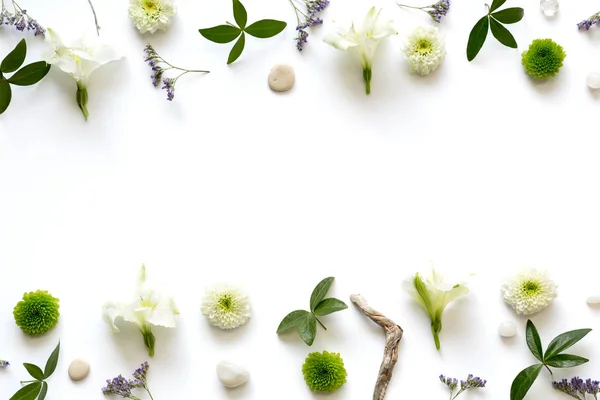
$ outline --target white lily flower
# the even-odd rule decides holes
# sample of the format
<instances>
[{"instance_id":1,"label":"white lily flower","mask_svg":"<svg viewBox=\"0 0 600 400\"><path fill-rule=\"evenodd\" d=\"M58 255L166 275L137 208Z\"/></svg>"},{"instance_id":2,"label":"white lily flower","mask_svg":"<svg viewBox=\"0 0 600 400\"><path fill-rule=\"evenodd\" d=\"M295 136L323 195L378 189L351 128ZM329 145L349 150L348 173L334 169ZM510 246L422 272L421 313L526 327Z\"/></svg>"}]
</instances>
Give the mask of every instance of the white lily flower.
<instances>
[{"instance_id":1,"label":"white lily flower","mask_svg":"<svg viewBox=\"0 0 600 400\"><path fill-rule=\"evenodd\" d=\"M55 65L64 72L69 74L75 79L77 86L77 102L84 115L87 120L89 114L87 108L88 95L87 92L87 85L90 77L95 70L108 63L123 58L110 46L102 42L95 36L85 36L79 39L67 46L56 32L52 29L48 28L46 33L45 40L49 47L49 51L44 60L50 64Z\"/></svg>"},{"instance_id":2,"label":"white lily flower","mask_svg":"<svg viewBox=\"0 0 600 400\"><path fill-rule=\"evenodd\" d=\"M325 36L324 41L335 48L358 56L363 70L363 75L366 85L366 93L370 95L370 84L372 76L372 65L376 50L381 40L392 35L398 34L396 30L393 26L393 21L387 20L383 21L379 19L381 11L372 6L361 25L357 30L354 23L349 28L340 28L337 33Z\"/></svg>"},{"instance_id":3,"label":"white lily flower","mask_svg":"<svg viewBox=\"0 0 600 400\"><path fill-rule=\"evenodd\" d=\"M457 298L468 293L469 289L463 284L459 284L449 285L444 282L442 275L432 268L430 276L424 279L418 273L403 282L402 288L408 292L427 312L431 320L431 328L437 350L440 349L439 333L442 329L442 315L448 304Z\"/></svg>"},{"instance_id":4,"label":"white lily flower","mask_svg":"<svg viewBox=\"0 0 600 400\"><path fill-rule=\"evenodd\" d=\"M137 289L133 302L129 303L106 302L103 306L102 310L104 319L110 326L114 333L119 332L119 328L116 325L116 320L120 318L137 325L144 338L144 342L148 348L150 357L154 355L154 350L155 338L152 332L152 326L160 326L170 328L176 328L176 316L179 315L179 311L172 298L165 296L158 292L152 283L147 280L146 270L144 265L142 265L139 277Z\"/></svg>"}]
</instances>

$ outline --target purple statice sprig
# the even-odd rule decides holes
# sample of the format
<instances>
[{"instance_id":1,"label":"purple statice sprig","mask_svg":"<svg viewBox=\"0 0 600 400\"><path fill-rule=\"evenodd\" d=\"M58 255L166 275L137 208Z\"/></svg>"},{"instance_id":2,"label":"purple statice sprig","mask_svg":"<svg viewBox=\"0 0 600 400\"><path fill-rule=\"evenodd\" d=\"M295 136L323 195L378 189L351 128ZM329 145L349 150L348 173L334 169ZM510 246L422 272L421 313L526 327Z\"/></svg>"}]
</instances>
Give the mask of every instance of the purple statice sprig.
<instances>
[{"instance_id":1,"label":"purple statice sprig","mask_svg":"<svg viewBox=\"0 0 600 400\"><path fill-rule=\"evenodd\" d=\"M460 382L455 378L450 378L443 375L439 376L440 381L448 387L450 394L449 400L456 399L460 394L468 390L476 388L484 388L487 382L487 381L469 374L466 380L461 380ZM454 393L459 386L460 383L460 388L456 393Z\"/></svg>"},{"instance_id":2,"label":"purple statice sprig","mask_svg":"<svg viewBox=\"0 0 600 400\"><path fill-rule=\"evenodd\" d=\"M420 10L425 12L432 18L434 22L440 23L443 17L447 15L450 7L450 0L440 0L435 3L427 6L419 7L406 5L397 3L398 6Z\"/></svg>"},{"instance_id":3,"label":"purple statice sprig","mask_svg":"<svg viewBox=\"0 0 600 400\"><path fill-rule=\"evenodd\" d=\"M586 400L586 395L589 394L595 399L597 399L600 392L600 381L589 379L584 380L576 376L570 380L564 379L560 381L554 381L552 384L554 388L574 398L581 400Z\"/></svg>"},{"instance_id":4,"label":"purple statice sprig","mask_svg":"<svg viewBox=\"0 0 600 400\"><path fill-rule=\"evenodd\" d=\"M578 23L577 26L579 30L589 30L593 25L597 24L600 20L600 12L597 12L588 18Z\"/></svg>"},{"instance_id":5,"label":"purple statice sprig","mask_svg":"<svg viewBox=\"0 0 600 400\"><path fill-rule=\"evenodd\" d=\"M131 392L134 389L142 389L147 392L151 399L153 398L147 383L147 374L149 367L148 362L143 362L140 367L133 372L133 379L127 379L120 375L112 379L106 380L106 386L102 388L103 395L113 395L134 400L142 400Z\"/></svg>"},{"instance_id":6,"label":"purple statice sprig","mask_svg":"<svg viewBox=\"0 0 600 400\"><path fill-rule=\"evenodd\" d=\"M6 368L6 367L10 366L10 363L8 361L4 360L0 360L0 369Z\"/></svg>"},{"instance_id":7,"label":"purple statice sprig","mask_svg":"<svg viewBox=\"0 0 600 400\"><path fill-rule=\"evenodd\" d=\"M46 29L41 26L36 20L30 17L26 10L21 8L14 0L11 0L13 11L12 13L6 8L4 0L2 0L2 5L0 13L0 26L4 25L9 26L14 26L18 31L22 32L26 30L34 32L34 36L45 36Z\"/></svg>"},{"instance_id":8,"label":"purple statice sprig","mask_svg":"<svg viewBox=\"0 0 600 400\"><path fill-rule=\"evenodd\" d=\"M174 99L175 85L178 79L182 76L188 73L208 73L211 71L203 70L190 70L174 66L162 58L150 44L147 44L144 49L145 56L144 61L151 67L152 71L151 77L153 86L157 87L162 83L161 89L167 90L167 100L171 101ZM163 76L168 70L175 70L181 73L173 78Z\"/></svg>"},{"instance_id":9,"label":"purple statice sprig","mask_svg":"<svg viewBox=\"0 0 600 400\"><path fill-rule=\"evenodd\" d=\"M309 35L306 29L323 24L323 19L318 16L329 5L330 1L328 0L289 0L289 1L293 8L296 15L297 20L296 33L297 31L296 43L296 47L299 51L303 51L304 47L307 43Z\"/></svg>"}]
</instances>

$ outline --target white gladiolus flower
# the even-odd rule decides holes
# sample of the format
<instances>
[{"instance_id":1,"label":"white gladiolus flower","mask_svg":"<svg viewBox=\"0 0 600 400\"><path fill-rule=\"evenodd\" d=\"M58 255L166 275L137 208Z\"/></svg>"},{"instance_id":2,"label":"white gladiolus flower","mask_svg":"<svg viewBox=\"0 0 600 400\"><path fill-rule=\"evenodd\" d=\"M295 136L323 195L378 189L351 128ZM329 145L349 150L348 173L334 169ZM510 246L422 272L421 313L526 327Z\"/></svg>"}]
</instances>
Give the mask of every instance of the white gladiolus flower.
<instances>
[{"instance_id":1,"label":"white gladiolus flower","mask_svg":"<svg viewBox=\"0 0 600 400\"><path fill-rule=\"evenodd\" d=\"M439 33L439 28L432 26L426 27L418 27L408 36L403 48L405 56L409 63L411 72L423 75L427 75L435 70L441 63L445 56L445 43L443 38Z\"/></svg>"},{"instance_id":2,"label":"white gladiolus flower","mask_svg":"<svg viewBox=\"0 0 600 400\"><path fill-rule=\"evenodd\" d=\"M348 28L340 28L337 33L328 35L324 37L324 41L335 48L353 54L359 58L363 71L363 75L366 85L366 93L370 95L370 86L372 75L372 65L376 50L381 40L397 33L393 26L393 22L388 20L383 21L379 19L381 10L377 11L375 7L372 7L365 17L363 22L357 29L354 23Z\"/></svg>"},{"instance_id":3,"label":"white gladiolus flower","mask_svg":"<svg viewBox=\"0 0 600 400\"><path fill-rule=\"evenodd\" d=\"M557 285L551 280L547 271L542 271L532 268L522 270L502 287L505 301L515 310L518 315L530 315L538 312L547 307L557 295Z\"/></svg>"},{"instance_id":4,"label":"white gladiolus flower","mask_svg":"<svg viewBox=\"0 0 600 400\"><path fill-rule=\"evenodd\" d=\"M120 331L116 325L116 319L121 318L128 322L136 324L143 336L145 344L149 350L149 355L154 356L154 350L155 338L152 331L152 326L160 326L170 328L176 328L176 317L179 313L178 309L171 297L161 295L147 279L145 266L142 265L139 277L137 289L132 303L124 303L108 302L104 304L102 310L104 319L115 333Z\"/></svg>"},{"instance_id":5,"label":"white gladiolus flower","mask_svg":"<svg viewBox=\"0 0 600 400\"><path fill-rule=\"evenodd\" d=\"M222 329L234 329L246 323L251 316L251 306L249 298L241 287L225 284L219 284L206 290L201 307L202 315L206 316L211 324Z\"/></svg>"},{"instance_id":6,"label":"white gladiolus flower","mask_svg":"<svg viewBox=\"0 0 600 400\"><path fill-rule=\"evenodd\" d=\"M176 8L173 0L130 0L128 12L131 20L140 33L154 33L158 30L165 31L170 24L172 18L176 12Z\"/></svg>"}]
</instances>

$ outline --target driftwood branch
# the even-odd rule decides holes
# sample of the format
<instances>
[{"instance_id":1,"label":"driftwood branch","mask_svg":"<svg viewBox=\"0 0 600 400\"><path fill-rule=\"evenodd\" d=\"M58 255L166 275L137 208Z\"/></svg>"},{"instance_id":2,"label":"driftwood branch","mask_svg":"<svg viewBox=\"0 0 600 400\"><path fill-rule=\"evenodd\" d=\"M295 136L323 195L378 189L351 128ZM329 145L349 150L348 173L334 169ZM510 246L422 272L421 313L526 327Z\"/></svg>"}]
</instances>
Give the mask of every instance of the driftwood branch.
<instances>
[{"instance_id":1,"label":"driftwood branch","mask_svg":"<svg viewBox=\"0 0 600 400\"><path fill-rule=\"evenodd\" d=\"M392 376L394 367L398 359L398 348L403 335L403 329L391 320L369 306L365 299L361 295L355 294L350 296L351 301L368 317L377 324L381 326L385 331L386 341L383 360L379 372L373 395L373 400L384 400L386 392Z\"/></svg>"}]
</instances>

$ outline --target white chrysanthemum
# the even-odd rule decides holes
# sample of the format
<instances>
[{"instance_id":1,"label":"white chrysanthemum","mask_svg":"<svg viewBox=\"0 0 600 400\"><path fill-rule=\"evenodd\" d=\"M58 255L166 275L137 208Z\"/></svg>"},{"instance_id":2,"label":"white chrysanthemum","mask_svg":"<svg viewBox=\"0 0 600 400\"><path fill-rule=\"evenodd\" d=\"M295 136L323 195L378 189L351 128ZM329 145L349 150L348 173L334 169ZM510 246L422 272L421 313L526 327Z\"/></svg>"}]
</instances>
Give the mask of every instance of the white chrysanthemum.
<instances>
[{"instance_id":1,"label":"white chrysanthemum","mask_svg":"<svg viewBox=\"0 0 600 400\"><path fill-rule=\"evenodd\" d=\"M524 269L517 274L514 278L503 286L504 298L507 303L520 315L530 315L538 312L547 307L557 295L557 286L550 278L546 271L540 271L536 269Z\"/></svg>"},{"instance_id":2,"label":"white chrysanthemum","mask_svg":"<svg viewBox=\"0 0 600 400\"><path fill-rule=\"evenodd\" d=\"M426 75L435 70L444 58L445 54L445 45L443 37L440 35L437 27L429 26L427 27L418 27L409 35L404 45L403 50L410 66L411 72Z\"/></svg>"},{"instance_id":3,"label":"white chrysanthemum","mask_svg":"<svg viewBox=\"0 0 600 400\"><path fill-rule=\"evenodd\" d=\"M201 307L202 314L207 317L211 324L222 329L234 329L246 323L251 316L251 306L249 298L242 288L236 286L225 284L219 284L211 288L207 289Z\"/></svg>"},{"instance_id":4,"label":"white chrysanthemum","mask_svg":"<svg viewBox=\"0 0 600 400\"><path fill-rule=\"evenodd\" d=\"M129 11L129 16L133 23L140 33L154 33L158 30L165 31L171 22L171 18L176 14L176 8L173 0L130 0Z\"/></svg>"}]
</instances>

